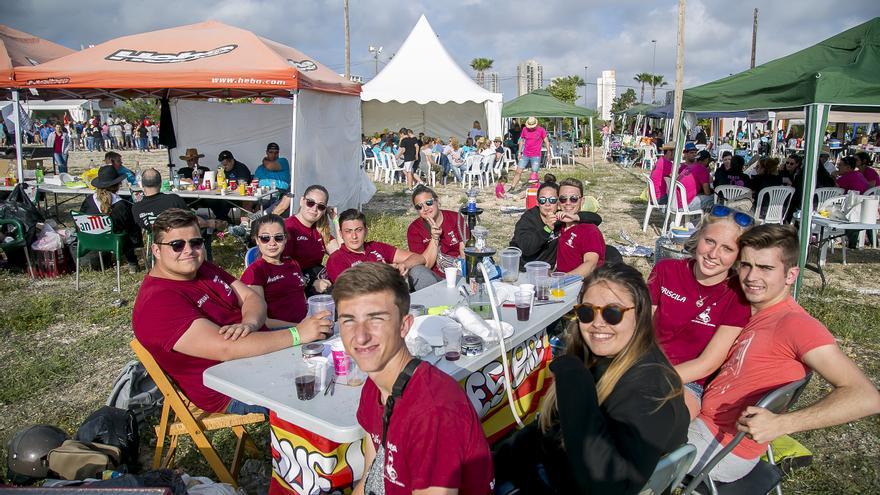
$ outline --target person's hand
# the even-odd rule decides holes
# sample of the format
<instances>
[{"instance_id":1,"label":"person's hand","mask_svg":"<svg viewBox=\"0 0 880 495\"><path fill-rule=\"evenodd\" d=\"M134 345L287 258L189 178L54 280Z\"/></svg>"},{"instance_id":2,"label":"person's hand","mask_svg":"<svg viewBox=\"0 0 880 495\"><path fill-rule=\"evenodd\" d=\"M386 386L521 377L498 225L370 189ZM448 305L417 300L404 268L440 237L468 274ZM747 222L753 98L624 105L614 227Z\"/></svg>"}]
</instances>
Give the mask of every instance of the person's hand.
<instances>
[{"instance_id":1,"label":"person's hand","mask_svg":"<svg viewBox=\"0 0 880 495\"><path fill-rule=\"evenodd\" d=\"M406 276L408 274L409 268L403 263L392 263L392 267L393 266L398 269L400 273L402 276Z\"/></svg>"},{"instance_id":2,"label":"person's hand","mask_svg":"<svg viewBox=\"0 0 880 495\"><path fill-rule=\"evenodd\" d=\"M325 310L319 312L304 319L300 324L296 326L298 332L302 343L306 343L318 340L323 340L333 335L333 322L328 319L331 315L330 311Z\"/></svg>"},{"instance_id":3,"label":"person's hand","mask_svg":"<svg viewBox=\"0 0 880 495\"><path fill-rule=\"evenodd\" d=\"M747 433L747 436L756 442L761 443L769 442L787 433L784 428L782 416L775 414L764 408L749 406L742 413L737 421L737 429Z\"/></svg>"},{"instance_id":4,"label":"person's hand","mask_svg":"<svg viewBox=\"0 0 880 495\"><path fill-rule=\"evenodd\" d=\"M442 233L442 226L437 224L434 218L427 219L430 229L430 234L432 238L439 239Z\"/></svg>"},{"instance_id":5,"label":"person's hand","mask_svg":"<svg viewBox=\"0 0 880 495\"><path fill-rule=\"evenodd\" d=\"M234 341L244 337L258 329L255 326L249 323L238 323L221 327L218 332L226 340L232 340Z\"/></svg>"},{"instance_id":6,"label":"person's hand","mask_svg":"<svg viewBox=\"0 0 880 495\"><path fill-rule=\"evenodd\" d=\"M326 279L318 279L314 281L313 286L316 292L323 293L327 291L331 287L332 283Z\"/></svg>"},{"instance_id":7,"label":"person's hand","mask_svg":"<svg viewBox=\"0 0 880 495\"><path fill-rule=\"evenodd\" d=\"M579 221L580 219L578 215L560 210L556 213L556 217L558 221L566 223L575 222Z\"/></svg>"}]
</instances>

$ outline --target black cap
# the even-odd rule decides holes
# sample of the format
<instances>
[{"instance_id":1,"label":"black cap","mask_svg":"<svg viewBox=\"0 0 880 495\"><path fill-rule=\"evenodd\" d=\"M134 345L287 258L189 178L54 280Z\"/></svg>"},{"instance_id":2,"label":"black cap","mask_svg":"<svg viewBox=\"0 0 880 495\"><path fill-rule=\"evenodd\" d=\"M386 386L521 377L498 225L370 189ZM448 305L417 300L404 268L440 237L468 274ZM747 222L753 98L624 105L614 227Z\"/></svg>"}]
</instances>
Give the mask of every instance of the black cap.
<instances>
[{"instance_id":1,"label":"black cap","mask_svg":"<svg viewBox=\"0 0 880 495\"><path fill-rule=\"evenodd\" d=\"M280 148L278 144L273 142L270 142L267 146L267 151L273 150L280 151Z\"/></svg>"},{"instance_id":2,"label":"black cap","mask_svg":"<svg viewBox=\"0 0 880 495\"><path fill-rule=\"evenodd\" d=\"M700 150L696 157L696 161L705 161L711 159L711 153L705 150Z\"/></svg>"},{"instance_id":3,"label":"black cap","mask_svg":"<svg viewBox=\"0 0 880 495\"><path fill-rule=\"evenodd\" d=\"M218 162L221 162L227 160L234 159L234 158L233 154L229 151L225 150L221 152L220 153L218 157Z\"/></svg>"}]
</instances>

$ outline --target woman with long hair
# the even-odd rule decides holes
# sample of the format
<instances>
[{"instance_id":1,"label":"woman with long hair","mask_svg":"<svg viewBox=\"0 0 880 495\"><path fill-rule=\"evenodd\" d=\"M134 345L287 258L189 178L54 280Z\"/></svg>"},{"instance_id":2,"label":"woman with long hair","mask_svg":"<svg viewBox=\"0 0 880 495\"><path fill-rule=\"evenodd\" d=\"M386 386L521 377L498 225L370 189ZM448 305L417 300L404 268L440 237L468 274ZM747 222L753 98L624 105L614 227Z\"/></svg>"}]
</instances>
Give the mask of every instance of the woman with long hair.
<instances>
[{"instance_id":1,"label":"woman with long hair","mask_svg":"<svg viewBox=\"0 0 880 495\"><path fill-rule=\"evenodd\" d=\"M329 193L323 185L314 184L307 187L299 201L300 207L297 213L283 221L288 238L283 254L297 261L306 277L307 281L306 291L308 295L326 292L330 286L330 281L323 275L324 269L323 263L325 255L331 254L339 248L339 243L331 234L330 224L333 211L328 205Z\"/></svg>"},{"instance_id":2,"label":"woman with long hair","mask_svg":"<svg viewBox=\"0 0 880 495\"><path fill-rule=\"evenodd\" d=\"M495 458L496 479L503 494L506 485L518 487L521 493L599 493L636 494L643 488L661 457L686 442L689 419L682 397L682 383L655 342L651 312L651 299L641 274L630 266L620 263L597 268L583 283L575 309L577 319L566 330L566 352L549 365L555 379L541 406L539 420L518 433L499 448Z\"/></svg>"},{"instance_id":3,"label":"woman with long hair","mask_svg":"<svg viewBox=\"0 0 880 495\"><path fill-rule=\"evenodd\" d=\"M142 235L140 227L135 222L130 203L123 200L118 194L121 182L125 181L125 176L119 173L113 165L104 165L99 168L97 176L92 180L91 184L95 189L95 193L85 198L80 208L81 213L109 215L113 223L113 233L126 233L123 240L122 253L126 261L130 274L139 271L138 259L134 249L142 244Z\"/></svg>"}]
</instances>

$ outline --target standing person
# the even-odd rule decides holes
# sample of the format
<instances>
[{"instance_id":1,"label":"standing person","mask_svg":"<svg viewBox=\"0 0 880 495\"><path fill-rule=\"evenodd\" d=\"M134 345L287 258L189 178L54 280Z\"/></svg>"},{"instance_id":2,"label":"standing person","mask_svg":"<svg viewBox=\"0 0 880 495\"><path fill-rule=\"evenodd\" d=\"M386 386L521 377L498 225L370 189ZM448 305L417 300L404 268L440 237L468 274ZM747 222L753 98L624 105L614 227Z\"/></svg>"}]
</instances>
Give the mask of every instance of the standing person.
<instances>
[{"instance_id":1,"label":"standing person","mask_svg":"<svg viewBox=\"0 0 880 495\"><path fill-rule=\"evenodd\" d=\"M439 276L445 276L444 271L446 267L459 266L459 259L464 257L464 240L458 229L458 214L450 210L443 210L436 192L425 186L420 185L415 188L411 198L412 203L419 217L412 221L407 230L407 241L410 252L421 254L425 259L425 266L431 269Z\"/></svg>"},{"instance_id":2,"label":"standing person","mask_svg":"<svg viewBox=\"0 0 880 495\"><path fill-rule=\"evenodd\" d=\"M80 207L82 213L96 215L101 214L110 216L113 224L113 232L127 234L123 239L122 252L130 273L136 273L139 269L135 248L142 245L142 237L140 228L135 221L131 209L131 205L117 194L121 183L126 177L121 174L110 164L100 167L96 178L91 181L91 185L95 188L95 193L86 197Z\"/></svg>"},{"instance_id":3,"label":"standing person","mask_svg":"<svg viewBox=\"0 0 880 495\"><path fill-rule=\"evenodd\" d=\"M541 149L542 145L549 149L550 145L548 137L544 128L539 126L536 117L529 117L526 122L525 128L521 132L521 136L519 141L517 154L519 158L511 188L512 192L517 190L523 170L530 167L533 172L537 173L541 164Z\"/></svg>"},{"instance_id":4,"label":"standing person","mask_svg":"<svg viewBox=\"0 0 880 495\"><path fill-rule=\"evenodd\" d=\"M101 132L101 151L107 151L107 147L108 148L112 149L113 145L110 135L110 129L109 122L106 121L101 124L100 128Z\"/></svg>"},{"instance_id":5,"label":"standing person","mask_svg":"<svg viewBox=\"0 0 880 495\"><path fill-rule=\"evenodd\" d=\"M367 434L364 457L364 475L354 488L353 494L435 494L490 495L494 485L491 455L477 414L460 385L448 375L429 364L413 358L407 349L404 338L412 326L413 316L409 314L410 299L406 280L393 267L375 263L364 263L350 269L340 276L333 292L338 318L341 339L347 353L368 376L362 390L357 412L358 422Z\"/></svg>"},{"instance_id":6,"label":"standing person","mask_svg":"<svg viewBox=\"0 0 880 495\"><path fill-rule=\"evenodd\" d=\"M139 150L142 152L149 152L148 139L149 133L147 127L143 122L139 122L136 130Z\"/></svg>"},{"instance_id":7,"label":"standing person","mask_svg":"<svg viewBox=\"0 0 880 495\"><path fill-rule=\"evenodd\" d=\"M123 149L124 142L122 126L117 118L110 126L111 145L114 150L118 150Z\"/></svg>"},{"instance_id":8,"label":"standing person","mask_svg":"<svg viewBox=\"0 0 880 495\"><path fill-rule=\"evenodd\" d=\"M85 141L86 149L91 152L95 150L94 125L90 125L84 128Z\"/></svg>"},{"instance_id":9,"label":"standing person","mask_svg":"<svg viewBox=\"0 0 880 495\"><path fill-rule=\"evenodd\" d=\"M61 124L56 124L53 131L47 136L46 147L53 149L53 159L59 173L67 173L67 166L69 153L71 146L71 141L70 136L62 126Z\"/></svg>"},{"instance_id":10,"label":"standing person","mask_svg":"<svg viewBox=\"0 0 880 495\"><path fill-rule=\"evenodd\" d=\"M148 127L150 138L151 138L152 146L155 150L159 148L159 130L158 126L156 122L152 122Z\"/></svg>"},{"instance_id":11,"label":"standing person","mask_svg":"<svg viewBox=\"0 0 880 495\"><path fill-rule=\"evenodd\" d=\"M606 247L604 238L597 226L589 223L581 223L579 214L583 203L583 184L580 180L573 178L567 178L560 183L559 198L560 210L557 214L557 219L564 224L559 238L556 263L556 270L585 277L589 275L593 270L603 265L605 261Z\"/></svg>"},{"instance_id":12,"label":"standing person","mask_svg":"<svg viewBox=\"0 0 880 495\"><path fill-rule=\"evenodd\" d=\"M403 161L403 169L406 180L406 188L405 192L408 194L412 193L412 189L414 184L414 179L413 168L417 158L419 150L419 142L414 136L412 129L401 128L400 133L402 137L395 159ZM415 178L420 184L422 179Z\"/></svg>"},{"instance_id":13,"label":"standing person","mask_svg":"<svg viewBox=\"0 0 880 495\"><path fill-rule=\"evenodd\" d=\"M284 223L288 238L284 252L284 255L297 261L307 279L307 296L325 292L331 287L323 264L325 255L333 254L339 247L339 241L332 236L330 230L330 215L333 210L328 210L329 193L325 187L315 184L307 187L299 201L299 209L297 213L287 218ZM284 207L286 211L289 207L289 203Z\"/></svg>"},{"instance_id":14,"label":"standing person","mask_svg":"<svg viewBox=\"0 0 880 495\"><path fill-rule=\"evenodd\" d=\"M106 151L105 144L102 131L100 125L93 125L91 129L94 145L94 150L103 152Z\"/></svg>"},{"instance_id":15,"label":"standing person","mask_svg":"<svg viewBox=\"0 0 880 495\"><path fill-rule=\"evenodd\" d=\"M272 142L267 145L266 151L266 155L262 160L261 164L254 173L254 178L259 181L259 187L274 187L279 190L289 191L291 175L289 161L285 158L280 156L280 146L276 143Z\"/></svg>"},{"instance_id":16,"label":"standing person","mask_svg":"<svg viewBox=\"0 0 880 495\"><path fill-rule=\"evenodd\" d=\"M129 121L125 120L123 123L123 133L124 137L123 146L126 149L132 149L136 146L133 145L133 126Z\"/></svg>"}]
</instances>

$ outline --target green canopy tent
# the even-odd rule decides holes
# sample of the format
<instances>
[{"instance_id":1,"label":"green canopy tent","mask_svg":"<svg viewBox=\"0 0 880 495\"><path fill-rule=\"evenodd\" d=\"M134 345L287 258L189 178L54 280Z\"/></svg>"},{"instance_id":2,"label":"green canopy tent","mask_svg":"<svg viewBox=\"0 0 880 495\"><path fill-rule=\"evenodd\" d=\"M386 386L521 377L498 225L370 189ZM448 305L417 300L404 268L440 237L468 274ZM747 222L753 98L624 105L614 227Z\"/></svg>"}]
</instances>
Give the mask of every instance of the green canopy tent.
<instances>
[{"instance_id":1,"label":"green canopy tent","mask_svg":"<svg viewBox=\"0 0 880 495\"><path fill-rule=\"evenodd\" d=\"M880 110L880 16L802 50L734 75L684 91L682 112L767 111L803 110L805 115L805 169L801 211L799 268L801 272L795 285L795 297L799 293L802 283L802 273L806 262L812 217L812 198L815 187L815 172L830 112L833 121L835 111L867 113L866 120L875 121ZM677 178L683 138L677 144L672 181Z\"/></svg>"}]
</instances>

